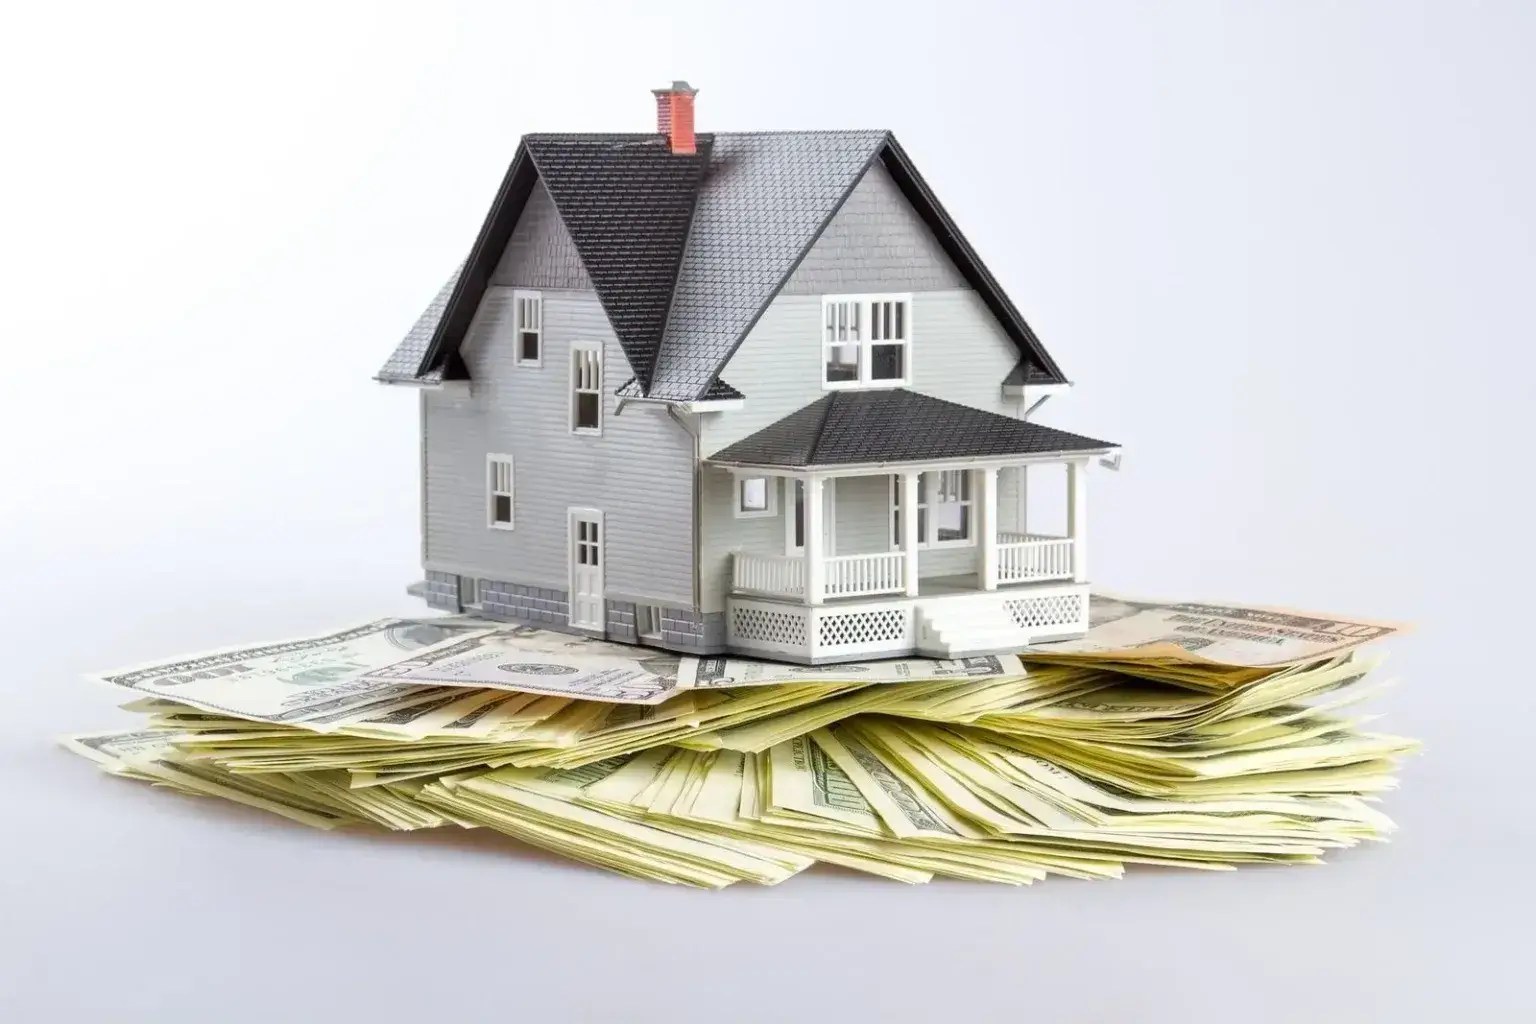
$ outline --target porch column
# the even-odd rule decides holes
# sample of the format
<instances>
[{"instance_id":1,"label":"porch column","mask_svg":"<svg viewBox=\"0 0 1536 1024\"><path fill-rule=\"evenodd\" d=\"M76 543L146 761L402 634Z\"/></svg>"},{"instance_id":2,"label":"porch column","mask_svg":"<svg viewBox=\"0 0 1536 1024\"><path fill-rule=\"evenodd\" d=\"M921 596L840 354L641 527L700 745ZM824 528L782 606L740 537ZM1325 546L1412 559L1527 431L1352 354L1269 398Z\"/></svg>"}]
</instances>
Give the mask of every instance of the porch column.
<instances>
[{"instance_id":1,"label":"porch column","mask_svg":"<svg viewBox=\"0 0 1536 1024\"><path fill-rule=\"evenodd\" d=\"M1087 461L1068 462L1067 493L1067 510L1068 536L1073 540L1072 551L1073 581L1085 582L1087 577L1086 487Z\"/></svg>"},{"instance_id":2,"label":"porch column","mask_svg":"<svg viewBox=\"0 0 1536 1024\"><path fill-rule=\"evenodd\" d=\"M902 489L900 498L901 548L904 557L903 570L906 596L916 597L919 591L918 511L917 513L919 471L906 471L901 474L899 485Z\"/></svg>"},{"instance_id":3,"label":"porch column","mask_svg":"<svg viewBox=\"0 0 1536 1024\"><path fill-rule=\"evenodd\" d=\"M982 589L988 591L996 590L998 585L998 533L997 494L998 470L995 466L981 469L981 482L979 527L981 542L981 557L980 576Z\"/></svg>"},{"instance_id":4,"label":"porch column","mask_svg":"<svg viewBox=\"0 0 1536 1024\"><path fill-rule=\"evenodd\" d=\"M810 605L820 605L824 599L823 531L824 527L823 488L823 477L813 474L805 478L804 533L804 556L805 604Z\"/></svg>"},{"instance_id":5,"label":"porch column","mask_svg":"<svg viewBox=\"0 0 1536 1024\"><path fill-rule=\"evenodd\" d=\"M1028 464L1021 464L1015 468L1017 480L1016 531L1022 537L1028 535Z\"/></svg>"}]
</instances>

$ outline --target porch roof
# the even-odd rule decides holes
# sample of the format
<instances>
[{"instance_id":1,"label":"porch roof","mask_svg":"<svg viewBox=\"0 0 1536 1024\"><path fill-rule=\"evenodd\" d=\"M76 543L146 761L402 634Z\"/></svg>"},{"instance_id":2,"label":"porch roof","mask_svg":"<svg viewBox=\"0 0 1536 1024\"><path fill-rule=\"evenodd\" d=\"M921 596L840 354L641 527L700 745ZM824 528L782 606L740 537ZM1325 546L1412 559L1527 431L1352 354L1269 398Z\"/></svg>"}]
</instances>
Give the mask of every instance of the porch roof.
<instances>
[{"instance_id":1,"label":"porch roof","mask_svg":"<svg viewBox=\"0 0 1536 1024\"><path fill-rule=\"evenodd\" d=\"M1116 449L1118 445L901 389L835 391L708 457L707 462L726 465L801 468L877 463L920 463L947 459L1104 452Z\"/></svg>"}]
</instances>

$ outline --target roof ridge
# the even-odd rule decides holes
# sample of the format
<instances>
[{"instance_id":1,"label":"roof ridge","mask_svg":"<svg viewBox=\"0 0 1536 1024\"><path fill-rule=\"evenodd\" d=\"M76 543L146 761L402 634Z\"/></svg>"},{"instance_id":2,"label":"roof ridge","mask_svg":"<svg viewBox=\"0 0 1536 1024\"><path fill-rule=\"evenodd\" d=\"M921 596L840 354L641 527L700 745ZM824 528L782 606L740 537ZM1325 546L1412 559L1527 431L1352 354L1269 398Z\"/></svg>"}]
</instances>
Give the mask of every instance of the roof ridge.
<instances>
[{"instance_id":1,"label":"roof ridge","mask_svg":"<svg viewBox=\"0 0 1536 1024\"><path fill-rule=\"evenodd\" d=\"M846 390L834 390L812 404L823 404L816 426L807 449L807 459L814 463L815 457L819 452L821 443L834 408L840 396L853 393Z\"/></svg>"},{"instance_id":2,"label":"roof ridge","mask_svg":"<svg viewBox=\"0 0 1536 1024\"><path fill-rule=\"evenodd\" d=\"M692 238L695 219L703 183L707 175L713 149L714 135L695 134L698 156L698 169L693 181L692 196L688 214L688 223L669 276L670 282L662 319L654 340L654 345L641 383L642 393L648 393L660 357L663 339L671 319L673 299L676 293L681 267ZM702 400L710 388L706 387L698 396ZM718 379L718 375L710 383L711 387ZM638 376L640 372L639 368L633 368Z\"/></svg>"}]
</instances>

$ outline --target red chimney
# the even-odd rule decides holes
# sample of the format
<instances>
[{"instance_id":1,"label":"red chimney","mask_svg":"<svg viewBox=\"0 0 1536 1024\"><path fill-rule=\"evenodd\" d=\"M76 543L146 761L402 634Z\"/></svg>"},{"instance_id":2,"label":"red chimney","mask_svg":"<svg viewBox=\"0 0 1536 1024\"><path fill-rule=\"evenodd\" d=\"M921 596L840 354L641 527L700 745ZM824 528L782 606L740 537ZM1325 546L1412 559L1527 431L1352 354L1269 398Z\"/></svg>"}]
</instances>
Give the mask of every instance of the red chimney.
<instances>
[{"instance_id":1,"label":"red chimney","mask_svg":"<svg viewBox=\"0 0 1536 1024\"><path fill-rule=\"evenodd\" d=\"M696 152L694 124L694 97L697 91L685 81L674 81L670 87L652 90L657 102L657 132L667 136L672 154L690 155Z\"/></svg>"}]
</instances>

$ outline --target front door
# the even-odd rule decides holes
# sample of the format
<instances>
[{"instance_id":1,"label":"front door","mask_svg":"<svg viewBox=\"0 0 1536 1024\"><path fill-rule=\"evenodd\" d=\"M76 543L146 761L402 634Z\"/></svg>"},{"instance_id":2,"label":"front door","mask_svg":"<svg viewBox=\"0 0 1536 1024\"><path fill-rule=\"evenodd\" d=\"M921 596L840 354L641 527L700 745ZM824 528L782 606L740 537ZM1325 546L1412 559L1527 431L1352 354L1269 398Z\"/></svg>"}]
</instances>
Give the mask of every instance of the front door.
<instances>
[{"instance_id":1,"label":"front door","mask_svg":"<svg viewBox=\"0 0 1536 1024\"><path fill-rule=\"evenodd\" d=\"M604 629L605 612L603 572L605 557L603 551L603 513L590 509L569 509L569 548L571 588L569 606L569 624L574 627L600 631Z\"/></svg>"}]
</instances>

